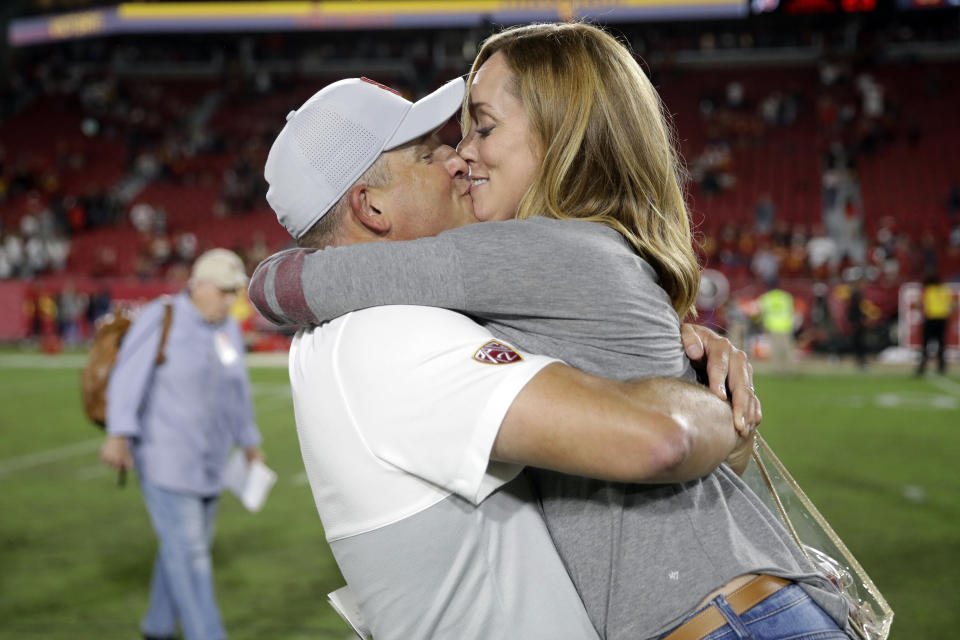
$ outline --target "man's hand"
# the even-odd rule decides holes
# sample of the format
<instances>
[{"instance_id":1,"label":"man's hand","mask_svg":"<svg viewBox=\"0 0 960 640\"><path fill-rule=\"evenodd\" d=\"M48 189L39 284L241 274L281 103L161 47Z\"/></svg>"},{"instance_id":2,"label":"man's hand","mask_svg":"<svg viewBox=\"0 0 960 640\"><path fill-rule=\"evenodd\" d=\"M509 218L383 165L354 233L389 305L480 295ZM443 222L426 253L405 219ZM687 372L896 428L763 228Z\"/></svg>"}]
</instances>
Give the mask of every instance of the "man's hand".
<instances>
[{"instance_id":1,"label":"man's hand","mask_svg":"<svg viewBox=\"0 0 960 640\"><path fill-rule=\"evenodd\" d=\"M126 436L107 436L105 441L101 448L100 457L102 461L112 468L123 471L133 468L133 460L129 450L128 442Z\"/></svg>"},{"instance_id":2,"label":"man's hand","mask_svg":"<svg viewBox=\"0 0 960 640\"><path fill-rule=\"evenodd\" d=\"M247 463L250 464L256 461L263 462L265 457L261 450L257 447L248 447L244 449L244 450Z\"/></svg>"},{"instance_id":3,"label":"man's hand","mask_svg":"<svg viewBox=\"0 0 960 640\"><path fill-rule=\"evenodd\" d=\"M681 330L681 336L685 351L696 369L706 372L711 391L724 400L731 399L735 425L741 436L745 437L751 434L762 420L762 411L760 401L756 395L753 384L753 368L744 352L736 347L727 339L707 328L699 325L683 324Z\"/></svg>"}]
</instances>

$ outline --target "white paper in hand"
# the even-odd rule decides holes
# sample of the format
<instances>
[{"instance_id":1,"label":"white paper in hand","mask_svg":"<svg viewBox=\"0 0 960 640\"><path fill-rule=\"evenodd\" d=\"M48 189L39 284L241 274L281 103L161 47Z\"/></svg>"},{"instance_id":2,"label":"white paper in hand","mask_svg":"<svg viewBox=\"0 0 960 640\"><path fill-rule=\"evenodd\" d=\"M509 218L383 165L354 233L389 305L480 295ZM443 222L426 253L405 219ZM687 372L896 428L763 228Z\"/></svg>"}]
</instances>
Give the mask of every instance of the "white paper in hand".
<instances>
[{"instance_id":1,"label":"white paper in hand","mask_svg":"<svg viewBox=\"0 0 960 640\"><path fill-rule=\"evenodd\" d=\"M277 474L258 459L248 464L244 453L240 450L235 450L228 461L224 477L225 488L235 495L248 510L255 513L262 508L277 478Z\"/></svg>"},{"instance_id":2,"label":"white paper in hand","mask_svg":"<svg viewBox=\"0 0 960 640\"><path fill-rule=\"evenodd\" d=\"M357 635L362 640L372 640L373 636L366 622L363 618L358 606L354 595L348 586L344 586L337 590L328 594L328 601L335 610Z\"/></svg>"}]
</instances>

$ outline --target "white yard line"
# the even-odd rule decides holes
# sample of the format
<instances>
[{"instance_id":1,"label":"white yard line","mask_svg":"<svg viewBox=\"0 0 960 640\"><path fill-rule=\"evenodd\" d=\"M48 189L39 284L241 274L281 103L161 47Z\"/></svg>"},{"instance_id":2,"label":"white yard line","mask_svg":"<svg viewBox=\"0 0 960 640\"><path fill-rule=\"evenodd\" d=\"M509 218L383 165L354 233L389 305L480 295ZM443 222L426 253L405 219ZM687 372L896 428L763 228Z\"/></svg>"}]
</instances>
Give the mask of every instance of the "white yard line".
<instances>
[{"instance_id":1,"label":"white yard line","mask_svg":"<svg viewBox=\"0 0 960 640\"><path fill-rule=\"evenodd\" d=\"M287 399L292 398L292 392L289 383L285 382L260 382L252 384L252 389L255 396L262 397L277 397Z\"/></svg>"},{"instance_id":2,"label":"white yard line","mask_svg":"<svg viewBox=\"0 0 960 640\"><path fill-rule=\"evenodd\" d=\"M21 470L94 452L100 447L103 441L101 437L73 444L20 456L0 460L0 477Z\"/></svg>"},{"instance_id":3,"label":"white yard line","mask_svg":"<svg viewBox=\"0 0 960 640\"><path fill-rule=\"evenodd\" d=\"M957 396L960 396L960 384L948 378L942 376L926 377L927 382L937 387L946 393Z\"/></svg>"},{"instance_id":4,"label":"white yard line","mask_svg":"<svg viewBox=\"0 0 960 640\"><path fill-rule=\"evenodd\" d=\"M86 364L86 354L61 354L55 355L33 354L2 354L0 358L0 368L53 369L80 369Z\"/></svg>"},{"instance_id":5,"label":"white yard line","mask_svg":"<svg viewBox=\"0 0 960 640\"><path fill-rule=\"evenodd\" d=\"M31 353L10 353L8 354L0 354L0 369L82 369L85 365L88 357L86 353L51 354ZM269 352L267 353L251 353L246 355L246 361L249 368L286 368L288 357L287 352Z\"/></svg>"}]
</instances>

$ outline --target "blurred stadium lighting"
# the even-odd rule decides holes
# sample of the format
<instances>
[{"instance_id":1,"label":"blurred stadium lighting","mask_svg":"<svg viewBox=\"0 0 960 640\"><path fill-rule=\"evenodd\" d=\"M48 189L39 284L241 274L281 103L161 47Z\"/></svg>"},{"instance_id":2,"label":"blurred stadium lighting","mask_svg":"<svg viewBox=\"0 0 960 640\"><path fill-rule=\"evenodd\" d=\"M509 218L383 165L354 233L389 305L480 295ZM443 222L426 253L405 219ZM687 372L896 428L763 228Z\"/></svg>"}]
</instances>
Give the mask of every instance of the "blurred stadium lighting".
<instances>
[{"instance_id":1,"label":"blurred stadium lighting","mask_svg":"<svg viewBox=\"0 0 960 640\"><path fill-rule=\"evenodd\" d=\"M383 2L210 2L124 3L109 7L49 16L15 19L9 25L8 40L12 47L94 36L143 33L225 32L367 29L441 28L481 26L486 24L509 25L529 22L581 19L609 22L635 22L649 20L709 19L742 17L747 14L747 5L741 0L468 0L459 2Z\"/></svg>"}]
</instances>

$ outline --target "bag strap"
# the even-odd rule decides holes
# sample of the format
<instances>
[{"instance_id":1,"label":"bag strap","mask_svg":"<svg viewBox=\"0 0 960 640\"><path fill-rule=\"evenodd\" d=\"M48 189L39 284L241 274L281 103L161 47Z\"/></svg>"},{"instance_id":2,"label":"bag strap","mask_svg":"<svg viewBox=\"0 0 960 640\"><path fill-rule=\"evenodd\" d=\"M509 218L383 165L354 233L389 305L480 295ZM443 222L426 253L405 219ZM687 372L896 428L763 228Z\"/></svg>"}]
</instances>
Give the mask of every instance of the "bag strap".
<instances>
[{"instance_id":1,"label":"bag strap","mask_svg":"<svg viewBox=\"0 0 960 640\"><path fill-rule=\"evenodd\" d=\"M761 451L767 456L773 466L787 484L792 489L800 503L853 569L861 583L875 600L885 616L892 613L887 602L863 568L812 502L806 495L783 464L763 438L758 433L752 457L758 468L783 523L805 557L816 566L815 559L811 557L795 528L761 456ZM860 640L870 640L871 637L850 612L848 622ZM889 628L881 637L885 639Z\"/></svg>"},{"instance_id":2,"label":"bag strap","mask_svg":"<svg viewBox=\"0 0 960 640\"><path fill-rule=\"evenodd\" d=\"M157 354L155 361L155 366L161 366L165 361L164 349L172 322L172 302L167 301L165 305L164 317L163 318L161 339Z\"/></svg>"},{"instance_id":3,"label":"bag strap","mask_svg":"<svg viewBox=\"0 0 960 640\"><path fill-rule=\"evenodd\" d=\"M162 328L161 339L155 361L155 367L162 365L165 361L164 349L166 344L172 322L172 310L173 302L166 295L167 300L165 304L164 314L162 322ZM118 473L118 487L125 487L126 483L126 469L120 469Z\"/></svg>"}]
</instances>

